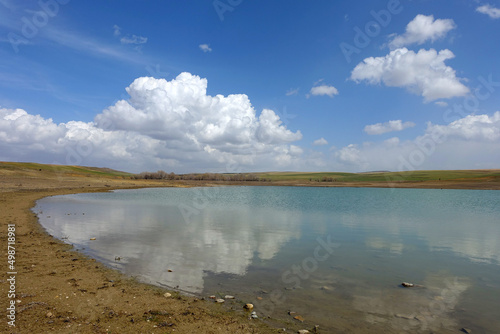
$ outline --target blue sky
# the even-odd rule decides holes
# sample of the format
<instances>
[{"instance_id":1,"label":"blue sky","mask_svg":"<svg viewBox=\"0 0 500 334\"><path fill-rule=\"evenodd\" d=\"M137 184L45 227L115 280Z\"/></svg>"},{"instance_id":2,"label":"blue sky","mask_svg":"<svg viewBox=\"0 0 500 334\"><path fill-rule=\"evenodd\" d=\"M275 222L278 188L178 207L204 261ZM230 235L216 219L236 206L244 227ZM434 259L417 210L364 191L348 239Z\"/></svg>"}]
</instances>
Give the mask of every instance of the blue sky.
<instances>
[{"instance_id":1,"label":"blue sky","mask_svg":"<svg viewBox=\"0 0 500 334\"><path fill-rule=\"evenodd\" d=\"M489 168L498 168L500 161L500 65L500 1L445 0L324 1L260 1L238 0L194 1L82 1L54 0L26 1L0 0L0 160L105 166L134 172L161 169L178 172L287 170L340 171Z\"/></svg>"}]
</instances>

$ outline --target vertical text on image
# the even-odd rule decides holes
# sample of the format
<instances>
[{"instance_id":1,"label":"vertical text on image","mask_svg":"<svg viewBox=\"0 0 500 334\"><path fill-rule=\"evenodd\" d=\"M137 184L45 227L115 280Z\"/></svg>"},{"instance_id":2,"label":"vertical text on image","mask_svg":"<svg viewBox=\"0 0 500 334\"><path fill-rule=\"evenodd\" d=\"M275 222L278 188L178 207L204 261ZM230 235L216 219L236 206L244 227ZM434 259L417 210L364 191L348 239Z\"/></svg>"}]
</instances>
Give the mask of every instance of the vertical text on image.
<instances>
[{"instance_id":1,"label":"vertical text on image","mask_svg":"<svg viewBox=\"0 0 500 334\"><path fill-rule=\"evenodd\" d=\"M15 232L15 224L8 224L8 229L7 238L8 242L7 245L8 263L7 280L9 287L8 294L9 304L8 302L7 313L8 325L15 327L16 313L16 276L17 274L15 265L16 259L16 254L15 243L16 239Z\"/></svg>"}]
</instances>

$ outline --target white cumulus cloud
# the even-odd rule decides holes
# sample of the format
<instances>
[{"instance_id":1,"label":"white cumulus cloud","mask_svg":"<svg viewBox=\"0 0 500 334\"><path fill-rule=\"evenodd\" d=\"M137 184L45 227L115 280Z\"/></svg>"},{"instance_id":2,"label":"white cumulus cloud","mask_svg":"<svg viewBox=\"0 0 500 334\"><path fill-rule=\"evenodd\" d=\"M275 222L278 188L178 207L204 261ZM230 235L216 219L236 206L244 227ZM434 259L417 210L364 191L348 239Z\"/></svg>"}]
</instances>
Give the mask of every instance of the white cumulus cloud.
<instances>
[{"instance_id":1,"label":"white cumulus cloud","mask_svg":"<svg viewBox=\"0 0 500 334\"><path fill-rule=\"evenodd\" d=\"M407 128L414 127L415 123L407 121L403 123L402 120L393 120L383 123L378 123L370 125L365 126L364 130L366 134L373 135L377 135L389 132L401 131Z\"/></svg>"},{"instance_id":2,"label":"white cumulus cloud","mask_svg":"<svg viewBox=\"0 0 500 334\"><path fill-rule=\"evenodd\" d=\"M312 87L310 91L310 95L315 96L320 96L325 95L331 97L332 97L339 94L338 90L333 86L325 85L319 85L321 86L316 86Z\"/></svg>"},{"instance_id":3,"label":"white cumulus cloud","mask_svg":"<svg viewBox=\"0 0 500 334\"><path fill-rule=\"evenodd\" d=\"M486 114L478 115L469 115L461 119L459 119L447 125L435 125L429 124L428 131L439 131L444 135L448 137L454 137L469 140L489 141L491 142L500 141L500 111L498 111L491 116Z\"/></svg>"},{"instance_id":4,"label":"white cumulus cloud","mask_svg":"<svg viewBox=\"0 0 500 334\"><path fill-rule=\"evenodd\" d=\"M392 51L384 57L370 57L365 59L354 68L351 74L351 79L357 82L366 81L370 84L378 84L383 83L387 86L394 87L406 87L411 92L423 96L426 102L443 98L449 98L466 95L470 90L456 77L455 70L445 64L446 60L454 58L454 54L449 50L445 49L438 52L433 49L427 50L421 49L416 53L405 48L401 48Z\"/></svg>"},{"instance_id":5,"label":"white cumulus cloud","mask_svg":"<svg viewBox=\"0 0 500 334\"><path fill-rule=\"evenodd\" d=\"M74 121L59 124L38 115L32 115L22 109L0 109L0 160L14 160L37 161L46 163L79 164L110 167L130 171L166 169L179 172L200 171L230 171L227 166L256 169L261 168L271 170L273 165L289 166L297 160L302 153L300 147L290 144L302 138L300 131L294 132L286 128L273 110L265 109L258 115L245 94L207 96L207 80L188 73L182 73L171 81L146 77L136 79L126 90L131 98L127 100L120 100L95 117L95 121L89 123Z\"/></svg>"},{"instance_id":6,"label":"white cumulus cloud","mask_svg":"<svg viewBox=\"0 0 500 334\"><path fill-rule=\"evenodd\" d=\"M419 13L407 26L404 35L398 35L388 44L392 49L414 44L422 44L429 40L432 41L442 38L451 30L456 28L454 21L450 19L434 19L433 15L426 16Z\"/></svg>"},{"instance_id":7,"label":"white cumulus cloud","mask_svg":"<svg viewBox=\"0 0 500 334\"><path fill-rule=\"evenodd\" d=\"M200 50L201 50L206 53L207 52L211 52L212 50L208 44L200 44L199 46Z\"/></svg>"},{"instance_id":8,"label":"white cumulus cloud","mask_svg":"<svg viewBox=\"0 0 500 334\"><path fill-rule=\"evenodd\" d=\"M487 4L488 5L483 5L477 8L476 11L487 15L491 18L493 19L497 19L500 18L500 9Z\"/></svg>"},{"instance_id":9,"label":"white cumulus cloud","mask_svg":"<svg viewBox=\"0 0 500 334\"><path fill-rule=\"evenodd\" d=\"M318 139L313 142L313 145L316 146L320 146L327 145L328 143L328 141L322 137Z\"/></svg>"}]
</instances>

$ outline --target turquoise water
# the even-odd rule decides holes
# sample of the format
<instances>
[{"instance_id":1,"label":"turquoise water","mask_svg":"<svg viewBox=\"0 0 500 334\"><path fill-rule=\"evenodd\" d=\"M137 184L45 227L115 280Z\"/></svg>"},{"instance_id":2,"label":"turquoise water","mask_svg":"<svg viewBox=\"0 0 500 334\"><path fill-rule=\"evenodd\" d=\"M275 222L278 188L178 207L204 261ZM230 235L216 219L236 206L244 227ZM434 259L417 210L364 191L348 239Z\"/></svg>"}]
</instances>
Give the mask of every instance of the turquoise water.
<instances>
[{"instance_id":1,"label":"turquoise water","mask_svg":"<svg viewBox=\"0 0 500 334\"><path fill-rule=\"evenodd\" d=\"M350 188L276 187L218 187L214 188L168 188L120 190L109 193L80 194L50 197L40 200L34 209L48 232L103 262L143 281L199 295L235 295L238 301L255 303L257 313L303 328L317 324L326 332L368 333L373 332L455 333L463 327L482 333L499 333L500 326L500 191ZM305 318L304 325L291 318L287 311L293 311ZM403 281L422 285L411 289L399 287Z\"/></svg>"}]
</instances>

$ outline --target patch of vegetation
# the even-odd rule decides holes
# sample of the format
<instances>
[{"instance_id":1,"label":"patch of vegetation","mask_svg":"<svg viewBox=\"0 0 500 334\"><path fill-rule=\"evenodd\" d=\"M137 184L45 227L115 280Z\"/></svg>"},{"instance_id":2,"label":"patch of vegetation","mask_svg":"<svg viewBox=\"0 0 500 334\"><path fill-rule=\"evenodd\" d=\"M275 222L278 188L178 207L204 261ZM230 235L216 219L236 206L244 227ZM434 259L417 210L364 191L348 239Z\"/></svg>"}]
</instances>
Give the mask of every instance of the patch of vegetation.
<instances>
[{"instance_id":1,"label":"patch of vegetation","mask_svg":"<svg viewBox=\"0 0 500 334\"><path fill-rule=\"evenodd\" d=\"M269 180L261 177L260 177L255 174L238 173L232 174L210 173L178 174L172 173L167 173L161 170L156 172L144 172L135 175L131 178L138 179L144 179L167 180L184 180L207 181L260 181L262 182Z\"/></svg>"},{"instance_id":2,"label":"patch of vegetation","mask_svg":"<svg viewBox=\"0 0 500 334\"><path fill-rule=\"evenodd\" d=\"M22 162L0 162L0 170L20 171L29 172L63 173L78 176L90 176L113 177L131 177L133 174L106 168L79 166L56 165Z\"/></svg>"}]
</instances>

